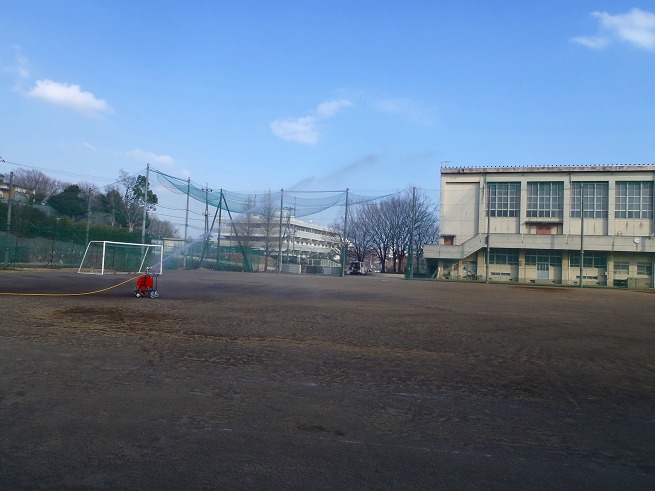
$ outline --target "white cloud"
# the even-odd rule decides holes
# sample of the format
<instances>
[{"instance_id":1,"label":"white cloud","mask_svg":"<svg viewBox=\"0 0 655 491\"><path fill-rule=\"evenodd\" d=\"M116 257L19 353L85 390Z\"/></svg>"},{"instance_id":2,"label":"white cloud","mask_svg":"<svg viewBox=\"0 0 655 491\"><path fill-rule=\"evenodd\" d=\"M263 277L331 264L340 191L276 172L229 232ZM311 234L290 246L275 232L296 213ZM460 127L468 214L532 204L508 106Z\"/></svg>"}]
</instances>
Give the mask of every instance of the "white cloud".
<instances>
[{"instance_id":1,"label":"white cloud","mask_svg":"<svg viewBox=\"0 0 655 491\"><path fill-rule=\"evenodd\" d=\"M313 115L294 118L279 119L270 123L270 128L275 135L285 140L311 145L317 143L320 136L318 128L318 123L322 120L328 119L334 116L343 109L352 106L352 102L345 100L337 100L320 103Z\"/></svg>"},{"instance_id":2,"label":"white cloud","mask_svg":"<svg viewBox=\"0 0 655 491\"><path fill-rule=\"evenodd\" d=\"M330 101L319 104L318 109L317 107L316 115L321 118L327 118L331 117L335 115L343 109L352 106L352 102L345 100L337 100L333 101Z\"/></svg>"},{"instance_id":3,"label":"white cloud","mask_svg":"<svg viewBox=\"0 0 655 491\"><path fill-rule=\"evenodd\" d=\"M422 108L413 101L406 98L390 98L377 101L373 104L376 109L382 112L390 114L398 115L413 123L433 124L434 120L431 110Z\"/></svg>"},{"instance_id":4,"label":"white cloud","mask_svg":"<svg viewBox=\"0 0 655 491\"><path fill-rule=\"evenodd\" d=\"M144 151L140 149L135 149L125 153L126 155L136 160L143 162L154 164L159 164L171 167L174 163L174 159L167 155L158 155L151 152Z\"/></svg>"},{"instance_id":5,"label":"white cloud","mask_svg":"<svg viewBox=\"0 0 655 491\"><path fill-rule=\"evenodd\" d=\"M644 11L637 8L634 8L623 14L612 15L606 12L592 12L592 16L598 19L602 33L598 36L592 37L576 37L571 40L588 47L596 49L603 48L615 39L628 42L640 48L650 50L655 50L655 13Z\"/></svg>"},{"instance_id":6,"label":"white cloud","mask_svg":"<svg viewBox=\"0 0 655 491\"><path fill-rule=\"evenodd\" d=\"M99 114L113 111L106 101L95 97L92 93L81 90L79 85L60 83L49 80L39 80L34 87L27 94L28 96L66 107L87 115L99 115Z\"/></svg>"},{"instance_id":7,"label":"white cloud","mask_svg":"<svg viewBox=\"0 0 655 491\"><path fill-rule=\"evenodd\" d=\"M8 64L0 63L0 71L17 76L20 79L24 79L29 78L30 74L29 67L29 62L23 54L19 45L13 45L11 48L14 54L14 61Z\"/></svg>"},{"instance_id":8,"label":"white cloud","mask_svg":"<svg viewBox=\"0 0 655 491\"><path fill-rule=\"evenodd\" d=\"M271 129L276 136L285 140L308 144L314 144L318 142L319 136L316 125L317 117L307 116L307 117L282 119L273 121L270 125Z\"/></svg>"},{"instance_id":9,"label":"white cloud","mask_svg":"<svg viewBox=\"0 0 655 491\"><path fill-rule=\"evenodd\" d=\"M576 37L572 38L573 41L580 44L593 49L599 49L605 47L609 42L609 38L599 37L583 37L579 36L581 37Z\"/></svg>"}]
</instances>

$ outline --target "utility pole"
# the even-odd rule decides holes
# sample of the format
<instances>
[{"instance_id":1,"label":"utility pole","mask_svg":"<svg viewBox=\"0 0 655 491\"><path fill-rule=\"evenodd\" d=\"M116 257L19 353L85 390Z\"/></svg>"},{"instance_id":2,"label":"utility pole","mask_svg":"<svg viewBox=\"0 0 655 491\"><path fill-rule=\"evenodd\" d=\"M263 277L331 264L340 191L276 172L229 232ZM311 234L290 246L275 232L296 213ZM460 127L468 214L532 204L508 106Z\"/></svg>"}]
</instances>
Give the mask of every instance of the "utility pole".
<instances>
[{"instance_id":1,"label":"utility pole","mask_svg":"<svg viewBox=\"0 0 655 491\"><path fill-rule=\"evenodd\" d=\"M345 270L347 262L348 256L347 226L348 224L348 198L349 188L346 188L345 201L345 210L344 229L343 236L342 269L341 276L344 277L345 275Z\"/></svg>"},{"instance_id":2,"label":"utility pole","mask_svg":"<svg viewBox=\"0 0 655 491\"><path fill-rule=\"evenodd\" d=\"M412 224L411 228L408 255L407 266L405 275L407 279L413 279L413 262L415 234L416 210L416 187L412 187Z\"/></svg>"},{"instance_id":3,"label":"utility pole","mask_svg":"<svg viewBox=\"0 0 655 491\"><path fill-rule=\"evenodd\" d=\"M583 278L584 256L584 216L585 212L584 205L584 184L585 183L581 182L581 221L580 244L580 255L579 278L579 287L582 288L583 286Z\"/></svg>"},{"instance_id":4,"label":"utility pole","mask_svg":"<svg viewBox=\"0 0 655 491\"><path fill-rule=\"evenodd\" d=\"M145 242L146 221L148 201L149 174L149 163L147 164L146 175L145 186L144 205L142 225L142 244L146 243Z\"/></svg>"},{"instance_id":5,"label":"utility pole","mask_svg":"<svg viewBox=\"0 0 655 491\"><path fill-rule=\"evenodd\" d=\"M91 209L91 189L89 186L88 191L88 197L87 210L86 231L85 241L88 246L89 240L90 223Z\"/></svg>"},{"instance_id":6,"label":"utility pole","mask_svg":"<svg viewBox=\"0 0 655 491\"><path fill-rule=\"evenodd\" d=\"M205 214L204 212L205 218L205 236L208 236L209 230L209 223L208 218L209 214L208 209L208 194L209 192L213 192L213 190L208 188L208 182L206 187L202 189L205 193L206 201ZM209 239L206 237L206 241L207 240Z\"/></svg>"},{"instance_id":7,"label":"utility pole","mask_svg":"<svg viewBox=\"0 0 655 491\"><path fill-rule=\"evenodd\" d=\"M489 270L490 266L490 216L491 218L490 209L490 186L491 185L487 184L486 189L487 197L486 201L487 215L487 223L486 246L486 258L485 279L485 283L489 284L490 278Z\"/></svg>"},{"instance_id":8,"label":"utility pole","mask_svg":"<svg viewBox=\"0 0 655 491\"><path fill-rule=\"evenodd\" d=\"M5 264L8 265L9 263L9 235L11 228L12 205L13 195L13 184L14 174L13 170L10 174L9 186L8 195L8 203L7 214L6 229L7 235L5 253Z\"/></svg>"},{"instance_id":9,"label":"utility pole","mask_svg":"<svg viewBox=\"0 0 655 491\"><path fill-rule=\"evenodd\" d=\"M188 245L188 225L189 209L190 187L190 176L187 180L187 184L186 213L185 221L184 244L184 269L187 265Z\"/></svg>"},{"instance_id":10,"label":"utility pole","mask_svg":"<svg viewBox=\"0 0 655 491\"><path fill-rule=\"evenodd\" d=\"M279 236L279 240L278 261L278 273L282 272L281 271L282 257L282 230L283 210L283 188L281 189L280 208L280 213Z\"/></svg>"},{"instance_id":11,"label":"utility pole","mask_svg":"<svg viewBox=\"0 0 655 491\"><path fill-rule=\"evenodd\" d=\"M220 255L220 241L221 237L222 215L222 207L224 198L223 195L223 188L220 189L219 208L218 222L217 239L217 253L216 264L218 270Z\"/></svg>"}]
</instances>

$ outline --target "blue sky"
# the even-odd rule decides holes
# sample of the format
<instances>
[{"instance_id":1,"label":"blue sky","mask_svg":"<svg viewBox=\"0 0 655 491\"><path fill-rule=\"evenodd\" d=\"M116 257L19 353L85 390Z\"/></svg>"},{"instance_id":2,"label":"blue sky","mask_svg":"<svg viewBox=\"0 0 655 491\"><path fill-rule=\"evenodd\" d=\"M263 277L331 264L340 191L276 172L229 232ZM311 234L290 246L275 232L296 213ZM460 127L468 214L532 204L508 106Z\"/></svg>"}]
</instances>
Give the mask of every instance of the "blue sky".
<instances>
[{"instance_id":1,"label":"blue sky","mask_svg":"<svg viewBox=\"0 0 655 491\"><path fill-rule=\"evenodd\" d=\"M552 0L541 2L497 1L199 1L70 1L3 0L0 4L0 156L8 162L40 168L60 180L110 182L121 169L136 173L149 164L161 171L213 187L237 191L353 189L372 193L416 187L438 189L440 162L463 166L652 163L655 134L655 2ZM0 174L12 168L0 162Z\"/></svg>"}]
</instances>

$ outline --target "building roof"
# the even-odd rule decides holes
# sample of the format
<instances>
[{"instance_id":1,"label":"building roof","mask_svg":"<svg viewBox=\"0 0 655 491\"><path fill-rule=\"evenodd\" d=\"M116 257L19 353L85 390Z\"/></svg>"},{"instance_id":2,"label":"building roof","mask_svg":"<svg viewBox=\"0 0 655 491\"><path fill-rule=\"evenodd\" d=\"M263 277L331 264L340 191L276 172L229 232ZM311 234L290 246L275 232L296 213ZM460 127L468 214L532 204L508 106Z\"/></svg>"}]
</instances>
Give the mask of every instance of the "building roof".
<instances>
[{"instance_id":1,"label":"building roof","mask_svg":"<svg viewBox=\"0 0 655 491\"><path fill-rule=\"evenodd\" d=\"M655 172L655 164L629 164L627 165L589 165L567 166L502 166L480 167L441 167L441 174L476 174L509 173L560 173L589 172Z\"/></svg>"}]
</instances>

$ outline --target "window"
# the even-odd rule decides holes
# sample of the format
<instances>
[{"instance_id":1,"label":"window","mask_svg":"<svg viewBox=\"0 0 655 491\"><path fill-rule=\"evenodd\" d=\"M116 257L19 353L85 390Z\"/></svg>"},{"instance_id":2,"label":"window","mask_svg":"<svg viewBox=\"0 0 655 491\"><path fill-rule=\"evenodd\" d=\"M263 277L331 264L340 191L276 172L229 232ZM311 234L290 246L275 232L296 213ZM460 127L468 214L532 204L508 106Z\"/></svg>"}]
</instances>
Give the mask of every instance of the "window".
<instances>
[{"instance_id":1,"label":"window","mask_svg":"<svg viewBox=\"0 0 655 491\"><path fill-rule=\"evenodd\" d=\"M630 218L645 219L653 217L653 181L623 181L616 183L615 196L616 203L615 208L615 218Z\"/></svg>"},{"instance_id":2,"label":"window","mask_svg":"<svg viewBox=\"0 0 655 491\"><path fill-rule=\"evenodd\" d=\"M615 261L614 264L614 274L617 275L628 275L629 273L629 262L619 261Z\"/></svg>"},{"instance_id":3,"label":"window","mask_svg":"<svg viewBox=\"0 0 655 491\"><path fill-rule=\"evenodd\" d=\"M520 183L488 183L488 190L489 194L488 201L488 216L495 217L515 217L519 216L520 204Z\"/></svg>"},{"instance_id":4,"label":"window","mask_svg":"<svg viewBox=\"0 0 655 491\"><path fill-rule=\"evenodd\" d=\"M637 265L637 274L640 275L652 275L652 263L648 262L638 262Z\"/></svg>"},{"instance_id":5,"label":"window","mask_svg":"<svg viewBox=\"0 0 655 491\"><path fill-rule=\"evenodd\" d=\"M563 218L563 182L528 182L527 197L527 217L553 218Z\"/></svg>"},{"instance_id":6,"label":"window","mask_svg":"<svg viewBox=\"0 0 655 491\"><path fill-rule=\"evenodd\" d=\"M531 266L535 266L539 263L546 263L550 266L557 267L562 267L562 257L561 252L557 251L541 250L532 250L530 251L526 251L525 258L525 264Z\"/></svg>"},{"instance_id":7,"label":"window","mask_svg":"<svg viewBox=\"0 0 655 491\"><path fill-rule=\"evenodd\" d=\"M518 265L518 257L519 255L517 250L505 249L490 249L489 260L490 264L503 265Z\"/></svg>"},{"instance_id":8,"label":"window","mask_svg":"<svg viewBox=\"0 0 655 491\"><path fill-rule=\"evenodd\" d=\"M608 214L608 189L609 187L607 182L573 182L571 190L571 217L579 219L584 208L584 218L607 218Z\"/></svg>"},{"instance_id":9,"label":"window","mask_svg":"<svg viewBox=\"0 0 655 491\"><path fill-rule=\"evenodd\" d=\"M584 253L584 262L583 267L590 268L600 268L605 269L607 265L607 254L603 252L590 251ZM572 251L570 255L569 263L570 267L580 267L580 252Z\"/></svg>"}]
</instances>

